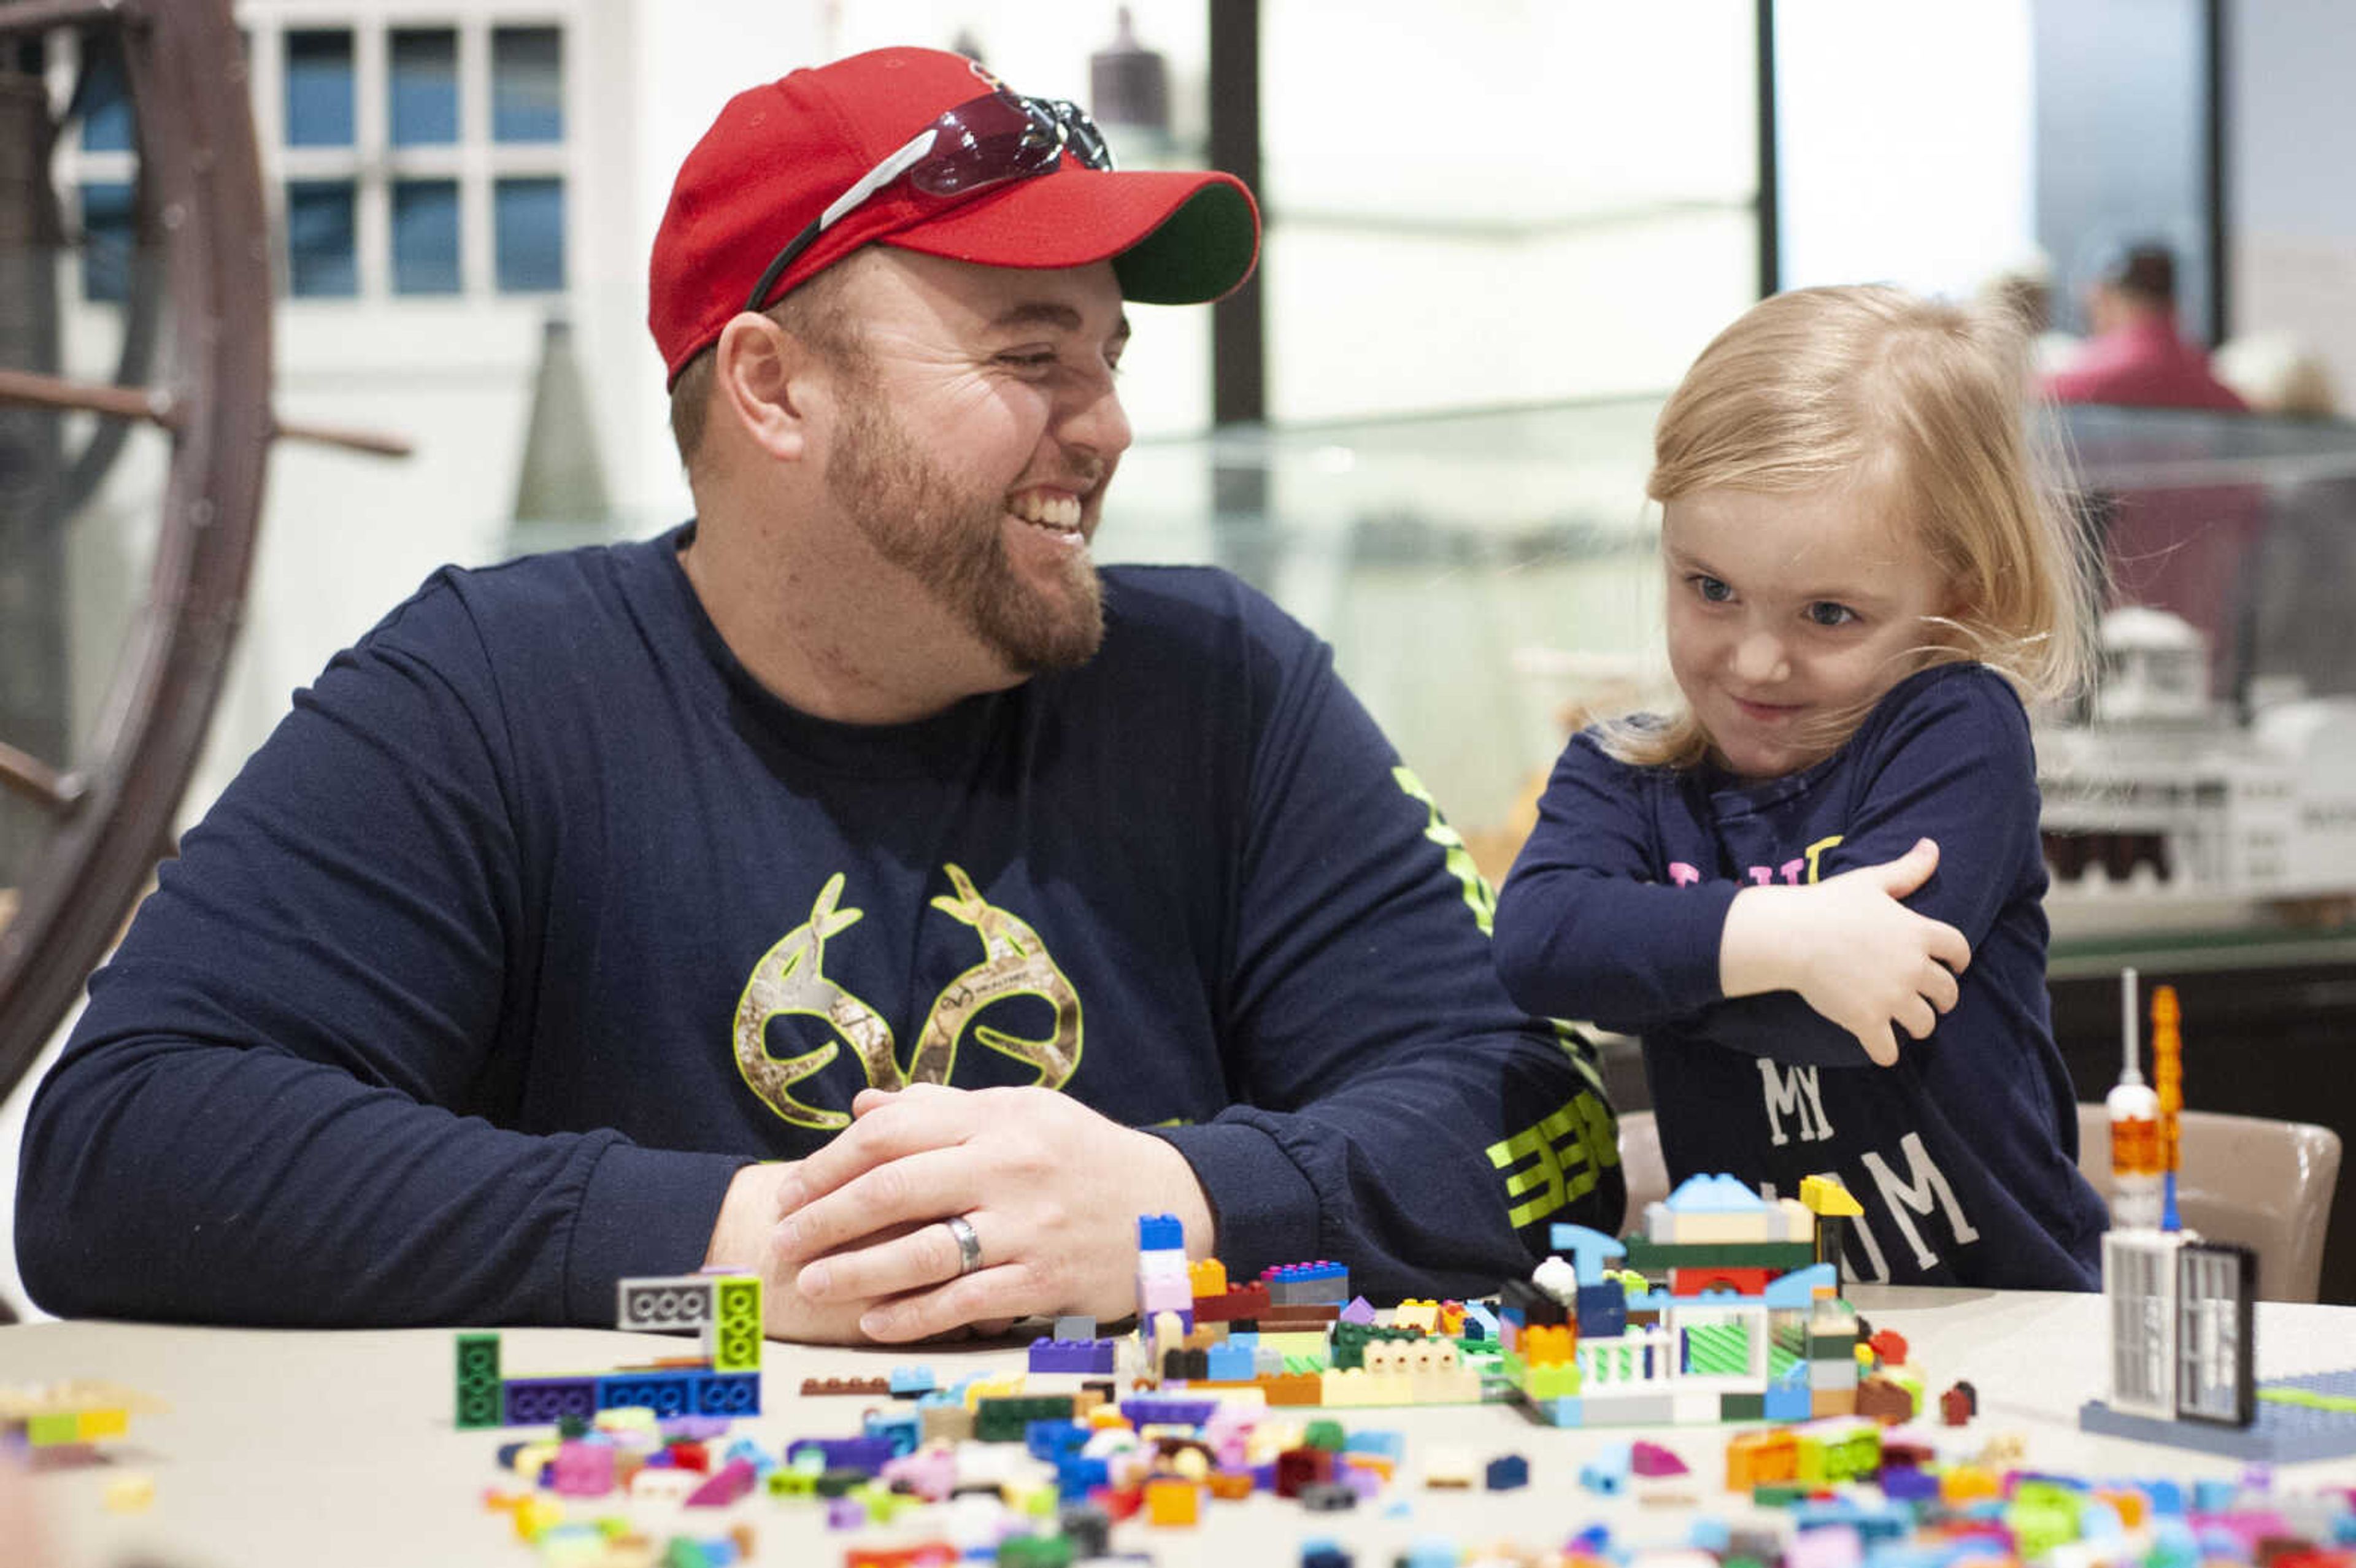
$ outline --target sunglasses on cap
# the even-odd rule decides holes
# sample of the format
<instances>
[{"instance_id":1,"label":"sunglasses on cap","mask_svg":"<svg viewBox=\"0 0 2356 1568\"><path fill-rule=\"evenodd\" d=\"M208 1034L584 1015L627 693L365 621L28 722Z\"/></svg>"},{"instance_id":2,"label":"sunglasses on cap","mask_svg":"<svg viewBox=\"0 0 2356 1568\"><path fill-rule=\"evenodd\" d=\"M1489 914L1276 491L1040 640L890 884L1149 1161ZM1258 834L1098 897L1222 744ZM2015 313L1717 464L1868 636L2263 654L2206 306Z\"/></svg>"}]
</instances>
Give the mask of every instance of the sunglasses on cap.
<instances>
[{"instance_id":1,"label":"sunglasses on cap","mask_svg":"<svg viewBox=\"0 0 2356 1568\"><path fill-rule=\"evenodd\" d=\"M1112 153L1088 115L1074 102L1018 96L1003 89L953 107L863 176L780 251L756 283L744 308L754 313L765 308L778 280L828 229L904 175L916 191L943 201L958 201L1003 183L1050 172L1066 151L1082 168L1112 170Z\"/></svg>"}]
</instances>

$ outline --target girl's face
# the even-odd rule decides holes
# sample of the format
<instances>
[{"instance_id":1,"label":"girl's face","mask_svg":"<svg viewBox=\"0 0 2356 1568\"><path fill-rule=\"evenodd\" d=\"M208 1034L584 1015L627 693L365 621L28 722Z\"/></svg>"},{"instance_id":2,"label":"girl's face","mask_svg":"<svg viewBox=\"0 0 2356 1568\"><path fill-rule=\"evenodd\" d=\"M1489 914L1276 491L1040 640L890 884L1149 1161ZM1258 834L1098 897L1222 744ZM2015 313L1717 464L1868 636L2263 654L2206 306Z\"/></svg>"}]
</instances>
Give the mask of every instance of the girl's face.
<instances>
[{"instance_id":1,"label":"girl's face","mask_svg":"<svg viewBox=\"0 0 2356 1568\"><path fill-rule=\"evenodd\" d=\"M1719 762L1740 778L1777 778L1819 761L1839 747L1889 688L1922 665L1916 654L1937 640L1927 618L1953 613L1950 585L1912 533L1845 488L1779 495L1714 488L1688 494L1664 506L1664 553L1667 580L1667 643L1672 673Z\"/></svg>"}]
</instances>

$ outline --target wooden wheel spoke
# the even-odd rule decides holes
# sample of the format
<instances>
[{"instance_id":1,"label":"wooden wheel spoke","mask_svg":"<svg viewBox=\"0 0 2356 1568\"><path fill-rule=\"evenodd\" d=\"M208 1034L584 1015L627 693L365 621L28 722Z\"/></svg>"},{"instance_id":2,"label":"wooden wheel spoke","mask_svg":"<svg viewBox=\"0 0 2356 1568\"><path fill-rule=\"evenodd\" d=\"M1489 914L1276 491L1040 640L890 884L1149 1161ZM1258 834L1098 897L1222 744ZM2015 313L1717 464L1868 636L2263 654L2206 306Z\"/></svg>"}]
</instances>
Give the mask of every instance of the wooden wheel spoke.
<instances>
[{"instance_id":1,"label":"wooden wheel spoke","mask_svg":"<svg viewBox=\"0 0 2356 1568\"><path fill-rule=\"evenodd\" d=\"M59 815L70 810L81 797L86 787L80 774L57 771L37 758L4 742L0 742L0 786L28 798Z\"/></svg>"},{"instance_id":2,"label":"wooden wheel spoke","mask_svg":"<svg viewBox=\"0 0 2356 1568\"><path fill-rule=\"evenodd\" d=\"M144 7L140 0L19 0L14 4L0 4L0 36L46 31L57 27L100 22L112 22L122 26L140 20Z\"/></svg>"},{"instance_id":3,"label":"wooden wheel spoke","mask_svg":"<svg viewBox=\"0 0 2356 1568\"><path fill-rule=\"evenodd\" d=\"M20 370L0 369L0 404L91 412L148 422L176 432L184 423L180 402L167 390L80 381ZM402 437L359 429L274 420L273 436L389 457L406 457L412 453L412 444Z\"/></svg>"}]
</instances>

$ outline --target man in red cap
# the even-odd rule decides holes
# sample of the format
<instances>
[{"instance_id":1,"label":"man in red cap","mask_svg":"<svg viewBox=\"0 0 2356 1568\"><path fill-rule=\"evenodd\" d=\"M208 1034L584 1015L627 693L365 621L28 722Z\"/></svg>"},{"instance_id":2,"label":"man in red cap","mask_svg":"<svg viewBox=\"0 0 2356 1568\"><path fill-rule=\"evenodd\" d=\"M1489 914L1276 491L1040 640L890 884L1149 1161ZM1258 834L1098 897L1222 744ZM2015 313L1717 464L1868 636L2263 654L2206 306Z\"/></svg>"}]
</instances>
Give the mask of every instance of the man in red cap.
<instances>
[{"instance_id":1,"label":"man in red cap","mask_svg":"<svg viewBox=\"0 0 2356 1568\"><path fill-rule=\"evenodd\" d=\"M1188 1252L1238 1273L1334 1257L1372 1294L1467 1294L1526 1271L1557 1220L1613 1225L1622 1201L1612 1124L1582 1041L1512 1009L1489 968L1487 891L1428 797L1334 677L1324 645L1243 584L1208 569L1095 569L1088 549L1130 430L1114 386L1130 304L1207 301L1241 284L1258 248L1251 198L1226 175L1116 172L1076 109L1017 96L958 56L893 48L795 73L733 100L683 165L652 255L650 311L698 517L661 539L440 575L324 675L166 869L31 1113L18 1232L27 1285L56 1311L289 1321L611 1321L615 1279L720 1264L764 1270L775 1334L904 1340L1034 1313L1122 1317L1134 1302L1140 1216L1171 1215Z\"/></svg>"}]
</instances>

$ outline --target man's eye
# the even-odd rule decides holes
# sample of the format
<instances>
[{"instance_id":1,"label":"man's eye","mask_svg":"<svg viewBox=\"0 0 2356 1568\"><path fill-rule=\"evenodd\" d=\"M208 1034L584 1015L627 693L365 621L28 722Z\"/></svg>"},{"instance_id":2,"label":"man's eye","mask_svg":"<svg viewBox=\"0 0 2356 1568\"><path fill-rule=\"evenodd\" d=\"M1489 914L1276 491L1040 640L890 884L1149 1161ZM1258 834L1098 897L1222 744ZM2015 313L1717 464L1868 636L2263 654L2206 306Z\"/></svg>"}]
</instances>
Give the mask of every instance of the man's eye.
<instances>
[{"instance_id":1,"label":"man's eye","mask_svg":"<svg viewBox=\"0 0 2356 1568\"><path fill-rule=\"evenodd\" d=\"M1733 596L1731 587L1722 581L1707 574L1697 574L1689 579L1699 597L1706 602L1714 603L1730 601Z\"/></svg>"},{"instance_id":2,"label":"man's eye","mask_svg":"<svg viewBox=\"0 0 2356 1568\"><path fill-rule=\"evenodd\" d=\"M1825 627L1835 627L1846 624L1857 619L1856 613L1847 607L1834 602L1815 602L1808 606L1806 613L1813 624Z\"/></svg>"},{"instance_id":3,"label":"man's eye","mask_svg":"<svg viewBox=\"0 0 2356 1568\"><path fill-rule=\"evenodd\" d=\"M1056 363L1057 356L1052 351L1007 352L997 357L1000 363L1023 370L1037 371L1051 368Z\"/></svg>"}]
</instances>

